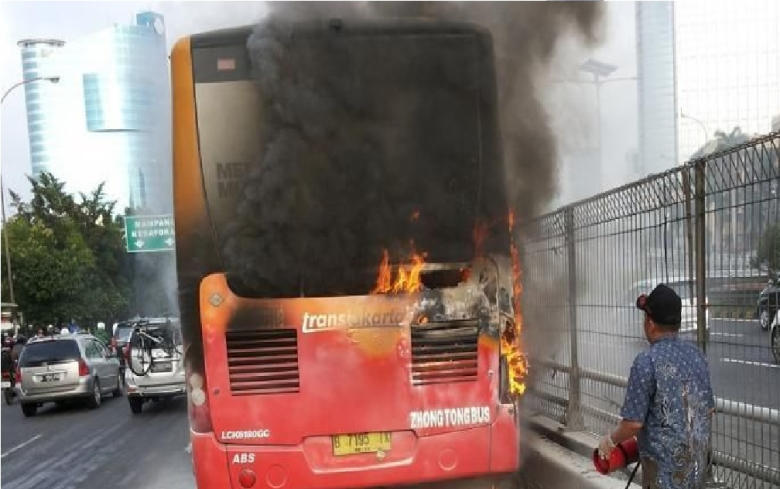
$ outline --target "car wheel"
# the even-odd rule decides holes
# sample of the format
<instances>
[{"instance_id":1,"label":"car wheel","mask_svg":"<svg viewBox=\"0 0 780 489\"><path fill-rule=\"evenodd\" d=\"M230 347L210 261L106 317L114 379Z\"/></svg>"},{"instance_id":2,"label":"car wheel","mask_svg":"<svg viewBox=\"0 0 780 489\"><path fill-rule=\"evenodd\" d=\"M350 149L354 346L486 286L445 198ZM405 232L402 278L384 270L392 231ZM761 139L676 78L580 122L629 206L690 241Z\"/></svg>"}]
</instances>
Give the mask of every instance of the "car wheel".
<instances>
[{"instance_id":1,"label":"car wheel","mask_svg":"<svg viewBox=\"0 0 780 489\"><path fill-rule=\"evenodd\" d=\"M771 343L773 356L776 363L780 364L780 326L776 326L772 332Z\"/></svg>"},{"instance_id":2,"label":"car wheel","mask_svg":"<svg viewBox=\"0 0 780 489\"><path fill-rule=\"evenodd\" d=\"M34 403L22 403L21 405L21 409L25 417L30 417L35 416L35 415L37 411L37 405Z\"/></svg>"},{"instance_id":3,"label":"car wheel","mask_svg":"<svg viewBox=\"0 0 780 489\"><path fill-rule=\"evenodd\" d=\"M112 393L113 397L121 397L123 393L122 389L121 380L118 374L117 377L116 386Z\"/></svg>"},{"instance_id":4,"label":"car wheel","mask_svg":"<svg viewBox=\"0 0 780 489\"><path fill-rule=\"evenodd\" d=\"M128 401L130 405L131 410L133 414L140 414L142 411L143 401L144 400L138 397L128 397Z\"/></svg>"},{"instance_id":5,"label":"car wheel","mask_svg":"<svg viewBox=\"0 0 780 489\"><path fill-rule=\"evenodd\" d=\"M89 398L88 402L88 406L92 409L98 408L102 401L102 396L99 379L95 378L93 382L93 390L92 394Z\"/></svg>"},{"instance_id":6,"label":"car wheel","mask_svg":"<svg viewBox=\"0 0 780 489\"><path fill-rule=\"evenodd\" d=\"M759 315L759 323L761 327L761 329L765 331L769 329L770 323L770 317L768 309L764 308L766 309L762 309Z\"/></svg>"}]
</instances>

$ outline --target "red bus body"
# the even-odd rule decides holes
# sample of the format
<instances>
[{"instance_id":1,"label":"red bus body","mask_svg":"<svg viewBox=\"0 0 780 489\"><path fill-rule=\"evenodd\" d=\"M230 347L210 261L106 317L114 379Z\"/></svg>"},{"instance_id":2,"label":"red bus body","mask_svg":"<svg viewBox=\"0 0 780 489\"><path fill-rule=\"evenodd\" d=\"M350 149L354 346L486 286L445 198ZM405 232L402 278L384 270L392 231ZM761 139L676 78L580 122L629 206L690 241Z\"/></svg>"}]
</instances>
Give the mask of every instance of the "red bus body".
<instances>
[{"instance_id":1,"label":"red bus body","mask_svg":"<svg viewBox=\"0 0 780 489\"><path fill-rule=\"evenodd\" d=\"M192 432L193 452L199 487L216 487L229 476L233 487L240 488L239 475L248 468L259 478L256 487L335 488L404 484L511 472L517 469L518 445L514 404L500 402L498 341L486 323L476 337L476 372L468 361L439 360L438 366L449 370L417 371L413 357L431 343L416 344L415 328L434 330L475 324L476 318L410 326L419 295L284 299L274 300L239 298L231 292L222 274L206 276L200 288L208 408L212 429L204 433ZM333 455L333 434L390 432L392 447L387 451L340 456ZM446 351L446 339L434 344ZM241 366L254 373L242 376ZM278 331L292 332L280 339Z\"/></svg>"},{"instance_id":2,"label":"red bus body","mask_svg":"<svg viewBox=\"0 0 780 489\"><path fill-rule=\"evenodd\" d=\"M243 122L252 117L239 112L253 97L240 80L223 82L222 75L199 74L197 59L215 60L218 67L236 67L235 61L223 62L224 54L244 50L248 28L179 41L173 51L174 176L179 290L188 375L187 386L194 472L199 489L248 488L292 489L343 488L401 485L505 474L518 470L519 434L515 401L508 393L506 365L500 350L499 334L513 326L511 265L504 255L475 259L468 264L438 266L458 270L460 279L412 293L315 297L266 298L242 296L232 290L216 245L221 210L210 201L212 164L208 146L215 146L223 109ZM248 137L233 136L223 149L249 155L259 150ZM228 87L245 95L222 97ZM240 161L242 156L228 155L222 161Z\"/></svg>"}]
</instances>

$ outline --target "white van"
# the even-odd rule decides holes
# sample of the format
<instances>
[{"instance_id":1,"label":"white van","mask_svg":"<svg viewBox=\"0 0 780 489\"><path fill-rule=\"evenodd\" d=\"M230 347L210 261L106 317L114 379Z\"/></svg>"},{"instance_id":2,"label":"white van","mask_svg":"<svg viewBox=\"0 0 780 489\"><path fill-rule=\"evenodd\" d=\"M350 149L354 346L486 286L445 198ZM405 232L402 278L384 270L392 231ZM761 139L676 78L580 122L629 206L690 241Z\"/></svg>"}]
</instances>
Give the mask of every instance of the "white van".
<instances>
[{"instance_id":1,"label":"white van","mask_svg":"<svg viewBox=\"0 0 780 489\"><path fill-rule=\"evenodd\" d=\"M132 413L141 414L144 402L185 394L185 374L181 327L178 318L153 318L135 320L124 352L126 365L125 374L125 388Z\"/></svg>"}]
</instances>

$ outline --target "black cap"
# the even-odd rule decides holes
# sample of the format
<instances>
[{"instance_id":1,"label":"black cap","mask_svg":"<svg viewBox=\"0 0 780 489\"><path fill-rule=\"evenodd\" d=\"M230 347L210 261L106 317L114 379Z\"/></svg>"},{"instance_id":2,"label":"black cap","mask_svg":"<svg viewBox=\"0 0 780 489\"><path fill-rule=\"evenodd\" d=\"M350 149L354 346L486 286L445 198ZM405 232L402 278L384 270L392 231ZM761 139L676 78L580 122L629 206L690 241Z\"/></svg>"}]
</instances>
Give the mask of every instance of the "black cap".
<instances>
[{"instance_id":1,"label":"black cap","mask_svg":"<svg viewBox=\"0 0 780 489\"><path fill-rule=\"evenodd\" d=\"M679 325L681 322L681 311L682 303L680 298L674 290L662 283L655 287L649 295L642 294L637 298L636 307L644 311L657 323L665 325Z\"/></svg>"}]
</instances>

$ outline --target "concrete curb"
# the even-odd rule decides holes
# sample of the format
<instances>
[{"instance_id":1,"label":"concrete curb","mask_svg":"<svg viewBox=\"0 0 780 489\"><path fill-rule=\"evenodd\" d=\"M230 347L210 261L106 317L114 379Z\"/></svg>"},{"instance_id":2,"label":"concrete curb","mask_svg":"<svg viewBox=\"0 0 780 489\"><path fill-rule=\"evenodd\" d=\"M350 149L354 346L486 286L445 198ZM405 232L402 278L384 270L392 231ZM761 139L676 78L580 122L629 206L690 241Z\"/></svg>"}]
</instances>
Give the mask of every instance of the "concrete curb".
<instances>
[{"instance_id":1,"label":"concrete curb","mask_svg":"<svg viewBox=\"0 0 780 489\"><path fill-rule=\"evenodd\" d=\"M530 433L531 442L526 448L527 452L517 485L523 489L625 489L626 482L611 477L602 475L594 470L591 460L580 455L552 441L534 433Z\"/></svg>"},{"instance_id":2,"label":"concrete curb","mask_svg":"<svg viewBox=\"0 0 780 489\"><path fill-rule=\"evenodd\" d=\"M533 472L533 476L548 481L539 488L577 488L624 489L634 466L606 477L594 470L591 458L593 449L598 443L598 438L594 435L586 432L574 431L568 432L563 430L560 424L548 418L536 416L529 419L529 427L536 436L532 438L533 442L530 447L528 457L524 463L527 472ZM635 488L639 487L640 474L636 475L631 487ZM548 480L548 475L554 476L556 474L563 478Z\"/></svg>"}]
</instances>

